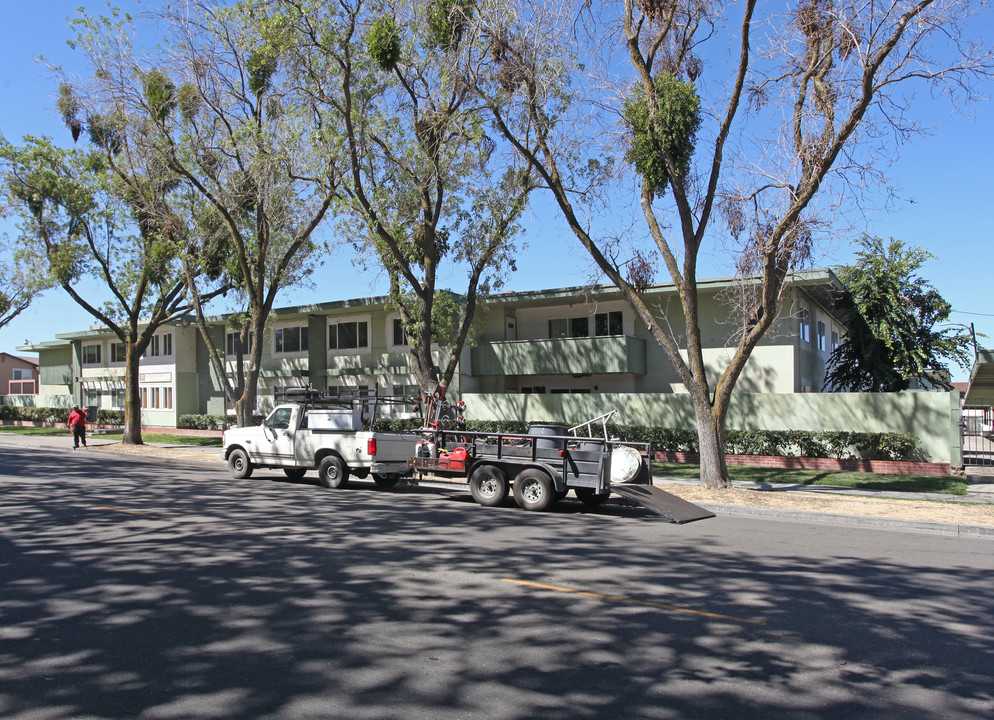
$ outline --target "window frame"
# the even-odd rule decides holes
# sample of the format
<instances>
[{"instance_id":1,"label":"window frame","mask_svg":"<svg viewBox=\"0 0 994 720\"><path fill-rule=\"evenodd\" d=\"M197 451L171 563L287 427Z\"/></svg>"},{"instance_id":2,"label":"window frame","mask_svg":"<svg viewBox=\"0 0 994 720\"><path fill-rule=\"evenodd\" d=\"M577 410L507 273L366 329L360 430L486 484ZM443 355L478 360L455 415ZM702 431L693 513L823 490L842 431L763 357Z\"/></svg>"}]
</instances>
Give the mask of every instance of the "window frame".
<instances>
[{"instance_id":1,"label":"window frame","mask_svg":"<svg viewBox=\"0 0 994 720\"><path fill-rule=\"evenodd\" d=\"M369 327L370 323L368 319L356 319L352 320L343 320L335 322L330 321L328 325L328 351L360 351L369 350L370 346L370 338ZM342 346L341 337L341 326L355 325L355 330L356 346ZM361 340L365 344L359 344Z\"/></svg>"},{"instance_id":2,"label":"window frame","mask_svg":"<svg viewBox=\"0 0 994 720\"><path fill-rule=\"evenodd\" d=\"M309 343L308 340L308 325L288 325L274 329L274 337L273 354L287 355L304 353L308 352ZM296 346L287 348L288 343Z\"/></svg>"},{"instance_id":3,"label":"window frame","mask_svg":"<svg viewBox=\"0 0 994 720\"><path fill-rule=\"evenodd\" d=\"M102 343L97 343L95 344L81 345L81 364L86 365L100 365L102 362ZM92 349L95 350L94 355L95 359L87 359L87 351Z\"/></svg>"}]
</instances>

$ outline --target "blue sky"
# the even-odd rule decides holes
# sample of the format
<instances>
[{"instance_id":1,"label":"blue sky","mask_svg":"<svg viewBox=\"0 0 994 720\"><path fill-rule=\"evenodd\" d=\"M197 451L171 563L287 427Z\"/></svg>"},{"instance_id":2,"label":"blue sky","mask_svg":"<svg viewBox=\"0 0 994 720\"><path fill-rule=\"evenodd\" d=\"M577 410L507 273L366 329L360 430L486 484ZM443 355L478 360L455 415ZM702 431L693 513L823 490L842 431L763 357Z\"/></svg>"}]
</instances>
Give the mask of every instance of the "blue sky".
<instances>
[{"instance_id":1,"label":"blue sky","mask_svg":"<svg viewBox=\"0 0 994 720\"><path fill-rule=\"evenodd\" d=\"M856 230L903 240L909 245L925 247L935 256L922 273L955 308L951 321L976 326L977 332L989 336L980 340L981 346L994 347L994 240L991 219L991 191L994 186L994 110L985 102L971 110L973 117L951 114L947 103L932 104L922 97L916 106L930 124L939 123L932 135L919 137L901 149L901 157L890 174L909 202L866 216L864 226ZM67 135L53 108L56 83L33 57L42 55L71 69L73 56L64 42L69 35L66 18L74 14L82 0L42 0L32 3L2 0L3 22L0 26L0 131L9 141L18 142L24 134L49 135L61 140ZM586 284L593 276L589 258L556 217L549 197L540 195L533 199L534 209L526 219L526 247L520 255L517 271L506 289L527 290ZM0 351L12 353L27 340L38 342L55 339L55 334L87 328L94 320L59 289L50 291L0 333ZM279 298L279 306L381 294L386 289L380 277L358 271L345 254L329 256L316 275L322 290L294 290ZM839 240L824 250L819 266L841 265L852 260L847 243ZM702 277L728 275L729 259L718 255L702 259ZM982 24L992 31L979 33L980 37L994 38L994 20L988 15ZM116 4L129 11L142 7L140 0L122 0ZM85 4L95 12L104 4L91 1ZM7 222L0 227L9 233L14 229ZM956 379L965 379L965 372L955 371ZM99 291L83 284L84 293ZM994 84L984 94L994 95Z\"/></svg>"}]
</instances>

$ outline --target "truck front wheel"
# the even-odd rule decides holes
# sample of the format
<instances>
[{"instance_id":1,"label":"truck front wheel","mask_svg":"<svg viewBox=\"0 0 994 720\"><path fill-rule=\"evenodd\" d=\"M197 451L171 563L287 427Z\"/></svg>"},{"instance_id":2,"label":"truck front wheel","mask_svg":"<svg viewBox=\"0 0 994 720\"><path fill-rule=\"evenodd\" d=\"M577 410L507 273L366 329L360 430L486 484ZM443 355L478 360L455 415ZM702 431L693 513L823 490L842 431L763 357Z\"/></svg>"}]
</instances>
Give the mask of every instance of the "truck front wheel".
<instances>
[{"instance_id":1,"label":"truck front wheel","mask_svg":"<svg viewBox=\"0 0 994 720\"><path fill-rule=\"evenodd\" d=\"M484 465L476 468L470 478L470 487L473 498L482 506L493 507L501 505L507 497L508 491L508 482L505 474L500 468L490 465Z\"/></svg>"},{"instance_id":2,"label":"truck front wheel","mask_svg":"<svg viewBox=\"0 0 994 720\"><path fill-rule=\"evenodd\" d=\"M320 463L318 470L318 479L320 484L325 487L333 489L345 487L348 480L348 469L344 462L337 456L326 456Z\"/></svg>"},{"instance_id":3,"label":"truck front wheel","mask_svg":"<svg viewBox=\"0 0 994 720\"><path fill-rule=\"evenodd\" d=\"M547 474L538 469L525 469L518 474L514 482L514 498L517 504L523 509L531 511L542 511L548 508L553 502L555 498L555 491L551 480Z\"/></svg>"},{"instance_id":4,"label":"truck front wheel","mask_svg":"<svg viewBox=\"0 0 994 720\"><path fill-rule=\"evenodd\" d=\"M254 468L249 460L246 452L241 449L235 449L230 454L228 458L228 468L231 475L236 479L242 479L249 478L252 474Z\"/></svg>"}]
</instances>

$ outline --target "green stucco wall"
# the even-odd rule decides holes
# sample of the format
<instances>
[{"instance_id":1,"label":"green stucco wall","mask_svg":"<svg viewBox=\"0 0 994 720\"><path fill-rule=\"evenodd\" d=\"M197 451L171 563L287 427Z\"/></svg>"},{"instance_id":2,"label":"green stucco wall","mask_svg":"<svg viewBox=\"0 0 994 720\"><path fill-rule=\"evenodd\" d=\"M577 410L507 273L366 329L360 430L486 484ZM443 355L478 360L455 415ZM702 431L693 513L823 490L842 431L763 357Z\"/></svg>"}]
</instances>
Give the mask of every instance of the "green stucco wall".
<instances>
[{"instance_id":1,"label":"green stucco wall","mask_svg":"<svg viewBox=\"0 0 994 720\"><path fill-rule=\"evenodd\" d=\"M823 393L789 394L736 394L732 399L726 425L728 429L810 430L912 433L920 439L922 449L929 461L959 465L958 435L955 431L956 401L953 393L922 392L889 394ZM467 403L466 418L473 420L511 419L532 422L564 421L575 425L612 410L617 410L613 423L694 429L696 427L691 399L688 395L660 394L604 394L534 395L466 394L462 399Z\"/></svg>"}]
</instances>

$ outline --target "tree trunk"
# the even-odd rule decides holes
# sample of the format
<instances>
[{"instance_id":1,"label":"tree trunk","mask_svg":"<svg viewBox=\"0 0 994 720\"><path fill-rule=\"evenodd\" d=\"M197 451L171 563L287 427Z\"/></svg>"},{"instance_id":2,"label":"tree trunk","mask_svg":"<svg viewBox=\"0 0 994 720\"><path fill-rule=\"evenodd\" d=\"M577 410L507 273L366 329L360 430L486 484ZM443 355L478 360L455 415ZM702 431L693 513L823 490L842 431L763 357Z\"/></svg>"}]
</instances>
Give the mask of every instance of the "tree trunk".
<instances>
[{"instance_id":1,"label":"tree trunk","mask_svg":"<svg viewBox=\"0 0 994 720\"><path fill-rule=\"evenodd\" d=\"M727 467L724 451L724 414L706 402L695 401L695 411L699 443L701 485L706 488L723 489L732 487Z\"/></svg>"},{"instance_id":2,"label":"tree trunk","mask_svg":"<svg viewBox=\"0 0 994 720\"><path fill-rule=\"evenodd\" d=\"M125 342L126 362L125 360L126 383L125 413L122 443L126 445L139 445L143 444L141 428L142 422L142 411L140 399L139 380L139 371L140 355L137 351L133 342Z\"/></svg>"}]
</instances>

